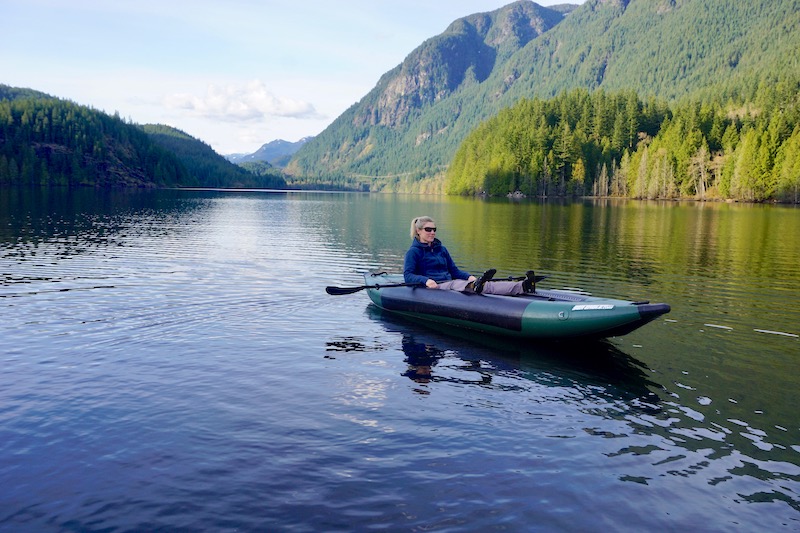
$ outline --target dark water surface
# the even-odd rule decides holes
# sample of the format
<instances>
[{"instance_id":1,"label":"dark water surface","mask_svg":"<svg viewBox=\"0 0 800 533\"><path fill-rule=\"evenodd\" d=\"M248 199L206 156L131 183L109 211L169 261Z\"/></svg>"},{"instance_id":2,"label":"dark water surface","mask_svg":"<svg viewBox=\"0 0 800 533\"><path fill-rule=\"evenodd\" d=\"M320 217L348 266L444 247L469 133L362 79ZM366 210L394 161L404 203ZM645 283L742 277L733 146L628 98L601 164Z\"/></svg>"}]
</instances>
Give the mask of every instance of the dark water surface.
<instances>
[{"instance_id":1,"label":"dark water surface","mask_svg":"<svg viewBox=\"0 0 800 533\"><path fill-rule=\"evenodd\" d=\"M567 205L390 195L175 191L107 194L92 191L32 193L0 190L0 531L141 531L145 530L298 531L389 529L420 531L564 530L585 531L800 531L800 290L800 211L787 207L640 203L580 203ZM594 294L671 303L673 312L633 334L604 343L574 346L509 343L481 336L444 334L424 325L381 315L364 294L326 296L325 285L361 285L360 272L375 267L399 271L413 215L433 215L441 237L462 267L475 273L495 266L501 275L519 275L530 267L552 276L543 287L578 287Z\"/></svg>"}]
</instances>

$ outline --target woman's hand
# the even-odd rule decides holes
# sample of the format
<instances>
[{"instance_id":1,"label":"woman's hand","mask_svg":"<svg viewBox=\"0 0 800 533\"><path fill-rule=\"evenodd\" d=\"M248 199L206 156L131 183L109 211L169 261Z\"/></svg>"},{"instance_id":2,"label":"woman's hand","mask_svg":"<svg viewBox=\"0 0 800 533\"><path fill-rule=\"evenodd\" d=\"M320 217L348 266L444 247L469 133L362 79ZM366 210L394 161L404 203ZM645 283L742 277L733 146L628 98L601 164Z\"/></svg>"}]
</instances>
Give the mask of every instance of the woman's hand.
<instances>
[{"instance_id":1,"label":"woman's hand","mask_svg":"<svg viewBox=\"0 0 800 533\"><path fill-rule=\"evenodd\" d=\"M476 276L470 275L467 279L468 282L473 282L477 280Z\"/></svg>"},{"instance_id":2,"label":"woman's hand","mask_svg":"<svg viewBox=\"0 0 800 533\"><path fill-rule=\"evenodd\" d=\"M437 288L438 284L432 279L428 279L426 282L426 287L429 288L433 289Z\"/></svg>"}]
</instances>

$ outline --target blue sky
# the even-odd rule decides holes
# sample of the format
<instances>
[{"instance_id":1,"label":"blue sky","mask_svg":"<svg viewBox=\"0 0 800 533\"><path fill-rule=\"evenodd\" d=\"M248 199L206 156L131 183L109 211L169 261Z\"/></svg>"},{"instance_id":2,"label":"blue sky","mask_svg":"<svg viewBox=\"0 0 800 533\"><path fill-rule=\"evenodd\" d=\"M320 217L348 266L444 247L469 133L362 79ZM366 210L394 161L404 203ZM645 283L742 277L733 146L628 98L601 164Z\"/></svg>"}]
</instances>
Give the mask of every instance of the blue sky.
<instances>
[{"instance_id":1,"label":"blue sky","mask_svg":"<svg viewBox=\"0 0 800 533\"><path fill-rule=\"evenodd\" d=\"M0 84L31 88L130 119L137 123L160 123L176 127L209 144L219 153L251 153L270 140L283 139L290 141L317 134L373 88L382 74L398 65L419 43L444 31L451 22L466 15L498 9L512 0L350 0L339 2L323 0L0 0L0 19L3 28L0 43ZM561 4L565 0L542 0L541 5Z\"/></svg>"}]
</instances>

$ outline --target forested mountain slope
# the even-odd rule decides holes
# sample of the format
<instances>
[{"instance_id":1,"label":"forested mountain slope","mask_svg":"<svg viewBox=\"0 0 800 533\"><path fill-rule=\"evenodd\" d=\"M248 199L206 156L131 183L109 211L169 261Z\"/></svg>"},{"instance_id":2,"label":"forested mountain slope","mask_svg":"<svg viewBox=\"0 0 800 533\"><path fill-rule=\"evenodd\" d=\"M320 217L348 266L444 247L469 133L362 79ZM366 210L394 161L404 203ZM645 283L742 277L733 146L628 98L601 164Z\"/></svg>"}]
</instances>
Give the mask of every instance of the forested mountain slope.
<instances>
[{"instance_id":1,"label":"forested mountain slope","mask_svg":"<svg viewBox=\"0 0 800 533\"><path fill-rule=\"evenodd\" d=\"M506 64L506 75L516 77L500 103L507 105L521 97L552 96L566 89L576 88L636 91L643 98L655 96L671 100L693 97L712 98L751 97L763 78L774 79L779 72L799 68L797 52L800 48L800 35L796 30L800 21L800 11L796 0L751 0L740 2L727 2L715 0L589 0L555 29L518 53ZM502 85L498 78L488 83L498 89Z\"/></svg>"},{"instance_id":2,"label":"forested mountain slope","mask_svg":"<svg viewBox=\"0 0 800 533\"><path fill-rule=\"evenodd\" d=\"M209 145L192 137L180 130L168 126L147 124L141 127L158 145L177 155L192 177L204 187L265 188L282 188L287 186L279 170L260 169L258 174L230 162L223 156L216 153Z\"/></svg>"},{"instance_id":3,"label":"forested mountain slope","mask_svg":"<svg viewBox=\"0 0 800 533\"><path fill-rule=\"evenodd\" d=\"M152 142L149 136L137 126L125 122L117 116L111 116L84 106L29 90L0 86L0 184L13 185L44 185L114 187L122 186L143 187L197 185L176 156Z\"/></svg>"},{"instance_id":4,"label":"forested mountain slope","mask_svg":"<svg viewBox=\"0 0 800 533\"><path fill-rule=\"evenodd\" d=\"M460 106L477 96L477 88L484 83L521 48L562 21L565 14L556 10L545 8L526 0L521 0L494 12L474 14L453 22L443 33L424 42L399 65L381 77L376 87L360 101L335 120L333 124L299 150L286 169L288 173L309 176L339 176L340 183L371 182L372 176L424 174L442 168L457 144L486 114L461 114Z\"/></svg>"},{"instance_id":5,"label":"forested mountain slope","mask_svg":"<svg viewBox=\"0 0 800 533\"><path fill-rule=\"evenodd\" d=\"M722 2L715 0L589 0L566 15L523 0L490 13L472 15L455 21L443 34L428 40L411 53L403 63L383 76L374 89L295 155L286 170L292 173L364 188L419 188L419 179L444 172L463 139L482 121L523 98L552 97L573 88L633 91L643 101L654 95L670 103L683 101L714 102L733 108L750 104L763 83L777 83L786 73L797 72L800 53L800 15L796 0L749 0L745 2Z\"/></svg>"},{"instance_id":6,"label":"forested mountain slope","mask_svg":"<svg viewBox=\"0 0 800 533\"><path fill-rule=\"evenodd\" d=\"M117 115L111 115L36 91L0 85L0 185L122 187L281 187L286 185L280 174L254 174L225 160L204 143L170 127L153 125L141 126L124 121Z\"/></svg>"}]
</instances>

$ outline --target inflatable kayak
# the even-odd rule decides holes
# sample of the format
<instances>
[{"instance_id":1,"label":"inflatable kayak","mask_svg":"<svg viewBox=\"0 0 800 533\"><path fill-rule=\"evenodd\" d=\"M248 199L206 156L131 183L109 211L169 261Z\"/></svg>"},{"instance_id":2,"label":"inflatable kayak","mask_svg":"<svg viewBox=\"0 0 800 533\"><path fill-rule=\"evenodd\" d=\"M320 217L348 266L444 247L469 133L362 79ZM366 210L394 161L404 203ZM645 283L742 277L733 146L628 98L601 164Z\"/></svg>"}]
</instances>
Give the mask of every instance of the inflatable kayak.
<instances>
[{"instance_id":1,"label":"inflatable kayak","mask_svg":"<svg viewBox=\"0 0 800 533\"><path fill-rule=\"evenodd\" d=\"M586 294L564 290L545 290L536 288L535 292L517 296L506 296L431 289L418 286L404 286L402 275L365 273L365 288L373 303L383 310L433 323L470 329L510 337L537 339L597 339L624 335L637 329L670 311L670 306L662 303L637 302L591 296Z\"/></svg>"}]
</instances>

